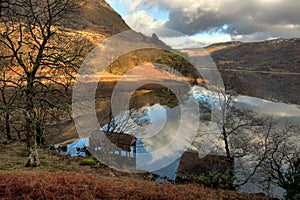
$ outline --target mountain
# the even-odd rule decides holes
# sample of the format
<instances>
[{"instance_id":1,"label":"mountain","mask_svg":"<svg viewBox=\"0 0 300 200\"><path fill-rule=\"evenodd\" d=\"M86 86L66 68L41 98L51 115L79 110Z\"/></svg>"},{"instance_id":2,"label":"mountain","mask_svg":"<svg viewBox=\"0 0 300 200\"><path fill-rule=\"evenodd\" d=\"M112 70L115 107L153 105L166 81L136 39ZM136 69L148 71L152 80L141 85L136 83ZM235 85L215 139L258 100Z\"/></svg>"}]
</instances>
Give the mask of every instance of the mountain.
<instances>
[{"instance_id":1,"label":"mountain","mask_svg":"<svg viewBox=\"0 0 300 200\"><path fill-rule=\"evenodd\" d=\"M300 39L295 38L293 39L280 39L251 43L233 42L214 44L205 48L217 65L227 87L233 89L236 93L265 99L290 103L300 104L299 80L300 64ZM118 13L113 10L104 0L80 0L81 3L58 25L64 27L72 33L78 34L88 38L92 42L91 49L100 42L113 35L130 29ZM128 67L135 65L137 60L143 62L149 58L153 61L160 61L164 64L169 64L180 69L188 69L186 75L191 76L190 66L173 56L175 55L161 51L153 50L151 51L135 52L126 58L121 58L115 69L110 70L116 74L123 74ZM154 33L152 37L146 37L139 33L135 33L138 39L144 42L153 44L157 47L162 47L165 49L171 49L161 41ZM133 40L136 38L128 38ZM197 52L197 49L192 51Z\"/></svg>"},{"instance_id":2,"label":"mountain","mask_svg":"<svg viewBox=\"0 0 300 200\"><path fill-rule=\"evenodd\" d=\"M233 89L236 93L270 100L296 104L300 104L300 92L299 88L300 82L300 38L295 38L291 39L278 39L259 42L247 43L237 42L233 42L214 44L207 47L205 49L210 55L218 67L224 80L226 87Z\"/></svg>"},{"instance_id":3,"label":"mountain","mask_svg":"<svg viewBox=\"0 0 300 200\"><path fill-rule=\"evenodd\" d=\"M296 38L292 39L278 39L252 43L232 42L213 44L204 48L210 55L218 67L224 80L226 87L235 91L236 93L270 100L288 103L300 104L300 94L299 90L300 80L299 76L300 70L300 39ZM75 12L74 17L69 17L67 23L63 23L65 27L89 36L92 40L101 41L110 36L126 30L130 30L130 28L124 21L119 14L114 11L104 0L87 0ZM155 35L150 38L137 33L137 36L147 43L157 44L157 46L165 46ZM131 62L135 62L137 56L128 56L132 57L133 61L124 60L118 66L114 73L121 74L123 69L129 66ZM145 52L148 56L154 52Z\"/></svg>"},{"instance_id":4,"label":"mountain","mask_svg":"<svg viewBox=\"0 0 300 200\"><path fill-rule=\"evenodd\" d=\"M119 14L112 9L106 1L102 0L85 0L74 10L70 14L70 16L66 18L62 25L66 28L70 28L74 30L78 30L87 32L100 33L107 35L115 34L126 30L130 30L130 28L124 21Z\"/></svg>"}]
</instances>

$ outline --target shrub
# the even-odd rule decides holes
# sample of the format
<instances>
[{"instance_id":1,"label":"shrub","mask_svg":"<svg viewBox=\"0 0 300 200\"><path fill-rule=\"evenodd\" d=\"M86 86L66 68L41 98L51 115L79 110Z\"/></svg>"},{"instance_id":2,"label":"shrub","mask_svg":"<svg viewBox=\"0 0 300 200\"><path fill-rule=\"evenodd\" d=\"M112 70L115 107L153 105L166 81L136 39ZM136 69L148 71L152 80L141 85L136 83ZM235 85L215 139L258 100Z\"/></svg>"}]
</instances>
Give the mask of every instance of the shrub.
<instances>
[{"instance_id":1,"label":"shrub","mask_svg":"<svg viewBox=\"0 0 300 200\"><path fill-rule=\"evenodd\" d=\"M200 175L182 174L178 174L176 180L177 183L194 183L202 185L208 187L217 189L221 189L232 190L232 180L228 170L226 173L222 174L216 171L212 170L207 174Z\"/></svg>"},{"instance_id":2,"label":"shrub","mask_svg":"<svg viewBox=\"0 0 300 200\"><path fill-rule=\"evenodd\" d=\"M96 166L97 164L97 162L95 160L87 158L85 158L81 160L80 163L81 166Z\"/></svg>"},{"instance_id":3,"label":"shrub","mask_svg":"<svg viewBox=\"0 0 300 200\"><path fill-rule=\"evenodd\" d=\"M284 173L285 178L280 185L282 187L287 190L286 191L285 198L288 200L299 200L300 198L300 158L296 158L291 164L291 165L288 170Z\"/></svg>"}]
</instances>

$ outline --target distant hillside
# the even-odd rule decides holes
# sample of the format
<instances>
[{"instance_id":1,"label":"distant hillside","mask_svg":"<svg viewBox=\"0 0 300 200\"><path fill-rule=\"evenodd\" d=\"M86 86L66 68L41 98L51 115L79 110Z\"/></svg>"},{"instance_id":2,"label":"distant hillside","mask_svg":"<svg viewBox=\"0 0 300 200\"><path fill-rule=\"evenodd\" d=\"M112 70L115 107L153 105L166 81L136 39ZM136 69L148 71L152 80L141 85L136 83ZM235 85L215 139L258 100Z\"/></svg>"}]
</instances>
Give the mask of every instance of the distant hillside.
<instances>
[{"instance_id":1,"label":"distant hillside","mask_svg":"<svg viewBox=\"0 0 300 200\"><path fill-rule=\"evenodd\" d=\"M251 43L233 42L214 44L205 48L211 56L217 65L221 73L227 88L232 88L236 93L282 102L300 104L300 94L299 90L300 80L299 76L300 70L300 39L277 39L268 41ZM130 29L118 13L117 13L103 0L89 0L84 2L76 12L73 17L68 18L64 25L66 27L85 34L97 42L117 33ZM136 60L144 61L140 56L150 57L152 61L157 61L155 54L161 54L158 52L154 53L149 50L147 56L137 53L134 57L132 54L127 58L120 59L118 64L116 64L113 70L115 74L123 74L125 70L131 67L133 63L137 65ZM137 36L147 43L155 44L160 47L165 45L155 37L146 37L137 33ZM98 35L100 39L96 39Z\"/></svg>"},{"instance_id":2,"label":"distant hillside","mask_svg":"<svg viewBox=\"0 0 300 200\"><path fill-rule=\"evenodd\" d=\"M219 68L226 84L227 88L233 88L237 93L272 100L300 104L300 97L299 86L300 80L299 76L300 68L300 39L279 39L264 42L248 43L234 42L215 44L209 46L205 48L211 56ZM71 33L82 35L90 40L92 44L90 49L96 46L96 44L113 35L126 30L130 30L130 28L124 21L119 14L114 11L104 0L80 0L81 3L58 25L66 28ZM185 70L185 75L192 77L194 72L191 70L190 66L178 59L170 52L150 50L142 53L137 52L127 55L127 59L123 57L114 63L114 67L110 66L110 73L119 74L123 74L128 68L146 61L151 61L169 65L181 71ZM135 37L140 38L142 42L154 44L154 47L161 47L169 49L169 47L160 41L156 35L152 37L147 37L137 32Z\"/></svg>"},{"instance_id":3,"label":"distant hillside","mask_svg":"<svg viewBox=\"0 0 300 200\"><path fill-rule=\"evenodd\" d=\"M209 46L205 48L211 56L217 65L221 73L227 88L232 88L239 94L241 94L289 103L300 104L300 91L299 87L300 83L300 39L279 39L261 42L248 43L234 42L215 44Z\"/></svg>"}]
</instances>

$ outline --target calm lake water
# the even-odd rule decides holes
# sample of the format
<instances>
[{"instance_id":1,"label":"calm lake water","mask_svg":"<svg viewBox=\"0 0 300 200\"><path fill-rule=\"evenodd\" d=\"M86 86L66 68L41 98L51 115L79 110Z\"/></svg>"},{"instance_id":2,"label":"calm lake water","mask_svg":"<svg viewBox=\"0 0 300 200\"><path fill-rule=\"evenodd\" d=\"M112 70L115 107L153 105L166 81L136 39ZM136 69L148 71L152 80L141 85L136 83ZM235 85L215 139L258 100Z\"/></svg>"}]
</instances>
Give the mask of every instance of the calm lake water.
<instances>
[{"instance_id":1,"label":"calm lake water","mask_svg":"<svg viewBox=\"0 0 300 200\"><path fill-rule=\"evenodd\" d=\"M196 123L194 115L187 119L182 119L182 113L190 113L193 115L193 107L188 105L183 108L179 106L174 108L170 108L156 104L152 106L143 107L145 115L141 117L139 126L133 125L134 121L127 124L131 127L127 133L137 137L137 155L136 160L137 168L143 170L150 171L163 177L167 177L175 181L176 173L180 160L181 154L188 148L193 149L189 144L190 139L187 135L192 134ZM289 104L273 102L257 98L246 96L238 96L232 100L232 106L239 108L246 108L254 111L263 116L272 116L278 119L287 119L297 125L300 124L300 106ZM204 103L213 103L217 101L217 96L204 88L198 86L194 86L191 92L190 100L193 101L195 100ZM89 146L89 142L88 138L82 138L74 143L69 145L66 153L72 156L85 156L85 153L76 150L85 146ZM246 192L262 192L257 183L250 183L243 186L240 190ZM274 196L281 197L284 191L278 187L274 187L272 192ZM210 125L208 122L202 121L199 124L204 130L208 130ZM116 121L121 120L126 113L122 113L115 117ZM243 159L235 162L238 169L240 162L247 163L247 159ZM162 178L158 178L157 181L164 181ZM183 129L185 134L181 133ZM105 126L101 128L105 130ZM237 175L241 178L242 175Z\"/></svg>"}]
</instances>

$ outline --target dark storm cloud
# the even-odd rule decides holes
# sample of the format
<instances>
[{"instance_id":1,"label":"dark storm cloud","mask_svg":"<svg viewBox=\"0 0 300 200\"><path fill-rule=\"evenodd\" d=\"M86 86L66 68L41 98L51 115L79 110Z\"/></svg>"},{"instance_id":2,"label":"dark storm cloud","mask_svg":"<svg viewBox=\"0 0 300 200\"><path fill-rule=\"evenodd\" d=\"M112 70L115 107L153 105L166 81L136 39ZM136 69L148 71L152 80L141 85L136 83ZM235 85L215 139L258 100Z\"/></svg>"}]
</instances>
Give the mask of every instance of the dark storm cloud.
<instances>
[{"instance_id":1,"label":"dark storm cloud","mask_svg":"<svg viewBox=\"0 0 300 200\"><path fill-rule=\"evenodd\" d=\"M148 0L143 3L144 6L149 6L166 9L170 11L169 20L163 25L167 28L173 29L188 35L192 35L203 32L215 32L217 29L230 34L234 37L238 35L240 37L248 37L248 38L257 36L258 38L271 37L300 37L300 0L252 0L248 1L234 0L217 0L213 1L201 0L196 1L188 0L176 0L172 1L152 0ZM228 29L223 31L222 27L224 24L228 24Z\"/></svg>"},{"instance_id":2,"label":"dark storm cloud","mask_svg":"<svg viewBox=\"0 0 300 200\"><path fill-rule=\"evenodd\" d=\"M172 11L169 16L170 20L165 24L165 27L168 28L173 29L188 35L193 35L198 33L202 31L213 32L219 29L223 26L226 21L223 19L219 18L216 14L211 12L205 13L204 14L204 15L197 19L191 21L190 19L181 12L177 10L176 11Z\"/></svg>"}]
</instances>

